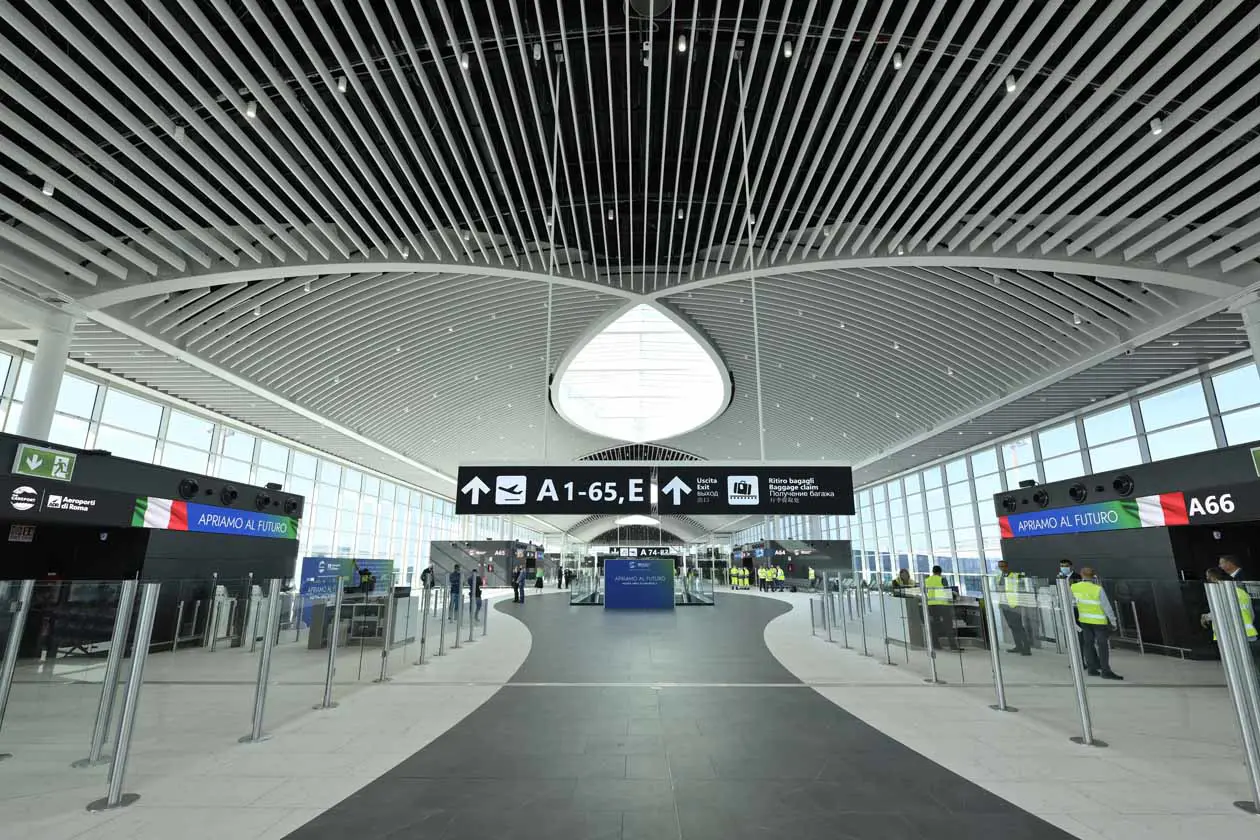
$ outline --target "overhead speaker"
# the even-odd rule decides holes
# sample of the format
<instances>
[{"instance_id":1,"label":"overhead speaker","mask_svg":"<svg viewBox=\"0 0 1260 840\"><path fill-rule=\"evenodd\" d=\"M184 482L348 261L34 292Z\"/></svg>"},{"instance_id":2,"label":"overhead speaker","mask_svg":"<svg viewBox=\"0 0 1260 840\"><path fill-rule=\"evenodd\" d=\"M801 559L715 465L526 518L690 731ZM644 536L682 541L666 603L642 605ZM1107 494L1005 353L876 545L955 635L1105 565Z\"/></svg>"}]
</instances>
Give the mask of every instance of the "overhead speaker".
<instances>
[{"instance_id":1,"label":"overhead speaker","mask_svg":"<svg viewBox=\"0 0 1260 840\"><path fill-rule=\"evenodd\" d=\"M219 497L221 502L226 506L232 505L238 497L238 491L233 485L225 485L220 492Z\"/></svg>"},{"instance_id":2,"label":"overhead speaker","mask_svg":"<svg viewBox=\"0 0 1260 840\"><path fill-rule=\"evenodd\" d=\"M1088 496L1088 489L1084 484L1076 483L1071 486L1068 491L1069 497L1074 501L1078 503L1084 502Z\"/></svg>"},{"instance_id":3,"label":"overhead speaker","mask_svg":"<svg viewBox=\"0 0 1260 840\"><path fill-rule=\"evenodd\" d=\"M1014 496L1007 496L1002 499L1002 508L1009 513L1014 513L1017 509L1017 502Z\"/></svg>"},{"instance_id":4,"label":"overhead speaker","mask_svg":"<svg viewBox=\"0 0 1260 840\"><path fill-rule=\"evenodd\" d=\"M254 502L255 508L260 511L264 510L271 506L272 502L272 499L270 495L266 493L258 493L255 497Z\"/></svg>"},{"instance_id":5,"label":"overhead speaker","mask_svg":"<svg viewBox=\"0 0 1260 840\"><path fill-rule=\"evenodd\" d=\"M181 480L178 486L178 492L180 497L186 500L194 498L199 493L199 483L194 479L186 478Z\"/></svg>"},{"instance_id":6,"label":"overhead speaker","mask_svg":"<svg viewBox=\"0 0 1260 840\"><path fill-rule=\"evenodd\" d=\"M282 507L285 515L294 516L299 512L299 502L293 498L288 498L284 500Z\"/></svg>"},{"instance_id":7,"label":"overhead speaker","mask_svg":"<svg viewBox=\"0 0 1260 840\"><path fill-rule=\"evenodd\" d=\"M1119 496L1126 497L1131 495L1134 491L1134 480L1128 474L1119 474L1113 481L1112 486L1114 490Z\"/></svg>"},{"instance_id":8,"label":"overhead speaker","mask_svg":"<svg viewBox=\"0 0 1260 840\"><path fill-rule=\"evenodd\" d=\"M1050 497L1048 492L1044 489L1039 489L1033 495L1033 501L1041 508L1046 508L1050 502Z\"/></svg>"},{"instance_id":9,"label":"overhead speaker","mask_svg":"<svg viewBox=\"0 0 1260 840\"><path fill-rule=\"evenodd\" d=\"M632 11L641 17L652 18L659 16L670 9L673 0L628 0Z\"/></svg>"}]
</instances>

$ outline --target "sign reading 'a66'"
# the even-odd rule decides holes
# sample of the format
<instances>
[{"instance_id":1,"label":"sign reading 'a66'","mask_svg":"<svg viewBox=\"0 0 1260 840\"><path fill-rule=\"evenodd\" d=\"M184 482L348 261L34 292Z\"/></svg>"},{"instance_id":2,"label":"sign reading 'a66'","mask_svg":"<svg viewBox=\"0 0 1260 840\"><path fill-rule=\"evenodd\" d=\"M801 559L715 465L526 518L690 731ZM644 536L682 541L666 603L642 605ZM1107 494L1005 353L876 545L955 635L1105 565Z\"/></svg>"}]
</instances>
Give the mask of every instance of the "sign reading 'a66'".
<instances>
[{"instance_id":1,"label":"sign reading 'a66'","mask_svg":"<svg viewBox=\"0 0 1260 840\"><path fill-rule=\"evenodd\" d=\"M1186 506L1190 524L1206 524L1223 522L1256 520L1260 515L1260 482L1247 484L1217 487L1185 492Z\"/></svg>"}]
</instances>

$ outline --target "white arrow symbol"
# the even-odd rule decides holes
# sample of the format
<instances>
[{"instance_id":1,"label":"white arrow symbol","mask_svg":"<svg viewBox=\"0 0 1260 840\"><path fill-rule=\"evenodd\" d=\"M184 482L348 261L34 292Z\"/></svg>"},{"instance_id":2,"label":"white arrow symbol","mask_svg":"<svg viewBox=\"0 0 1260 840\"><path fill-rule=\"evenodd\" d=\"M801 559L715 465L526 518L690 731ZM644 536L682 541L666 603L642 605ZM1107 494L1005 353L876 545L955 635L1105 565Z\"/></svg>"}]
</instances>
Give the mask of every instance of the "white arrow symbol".
<instances>
[{"instance_id":1,"label":"white arrow symbol","mask_svg":"<svg viewBox=\"0 0 1260 840\"><path fill-rule=\"evenodd\" d=\"M471 495L471 504L478 504L481 494L490 492L490 487L477 476L475 476L460 489L462 493Z\"/></svg>"},{"instance_id":2,"label":"white arrow symbol","mask_svg":"<svg viewBox=\"0 0 1260 840\"><path fill-rule=\"evenodd\" d=\"M661 489L664 494L673 494L673 505L679 505L683 494L690 494L692 489L677 476L675 477Z\"/></svg>"},{"instance_id":3,"label":"white arrow symbol","mask_svg":"<svg viewBox=\"0 0 1260 840\"><path fill-rule=\"evenodd\" d=\"M27 467L31 470L37 470L43 463L42 458L35 454L30 454L26 460Z\"/></svg>"}]
</instances>

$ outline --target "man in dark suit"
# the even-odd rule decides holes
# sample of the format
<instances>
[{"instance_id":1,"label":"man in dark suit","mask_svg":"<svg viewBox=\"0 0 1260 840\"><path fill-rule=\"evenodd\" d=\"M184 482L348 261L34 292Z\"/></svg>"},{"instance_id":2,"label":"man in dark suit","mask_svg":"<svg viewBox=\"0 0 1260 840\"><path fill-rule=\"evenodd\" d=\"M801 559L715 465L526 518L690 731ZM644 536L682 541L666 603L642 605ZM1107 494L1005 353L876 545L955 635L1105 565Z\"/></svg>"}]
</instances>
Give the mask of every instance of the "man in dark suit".
<instances>
[{"instance_id":1,"label":"man in dark suit","mask_svg":"<svg viewBox=\"0 0 1260 840\"><path fill-rule=\"evenodd\" d=\"M1059 575L1068 579L1070 583L1080 582L1082 578L1081 574L1076 571L1072 561L1067 559L1060 560Z\"/></svg>"},{"instance_id":2,"label":"man in dark suit","mask_svg":"<svg viewBox=\"0 0 1260 840\"><path fill-rule=\"evenodd\" d=\"M1239 564L1237 556L1233 555L1224 555L1219 558L1218 564L1225 578L1240 583L1248 580L1248 576Z\"/></svg>"}]
</instances>

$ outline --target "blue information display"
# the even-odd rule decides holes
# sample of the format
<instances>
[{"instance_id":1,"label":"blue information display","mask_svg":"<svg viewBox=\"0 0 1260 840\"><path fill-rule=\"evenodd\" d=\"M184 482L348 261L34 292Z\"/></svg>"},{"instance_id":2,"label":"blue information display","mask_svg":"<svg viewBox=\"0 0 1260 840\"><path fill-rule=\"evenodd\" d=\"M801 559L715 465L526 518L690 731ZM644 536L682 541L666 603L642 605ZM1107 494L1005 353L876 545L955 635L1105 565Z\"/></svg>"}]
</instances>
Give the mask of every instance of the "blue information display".
<instances>
[{"instance_id":1,"label":"blue information display","mask_svg":"<svg viewBox=\"0 0 1260 840\"><path fill-rule=\"evenodd\" d=\"M605 609L673 609L675 605L674 594L674 562L672 558L608 558L605 562Z\"/></svg>"}]
</instances>

